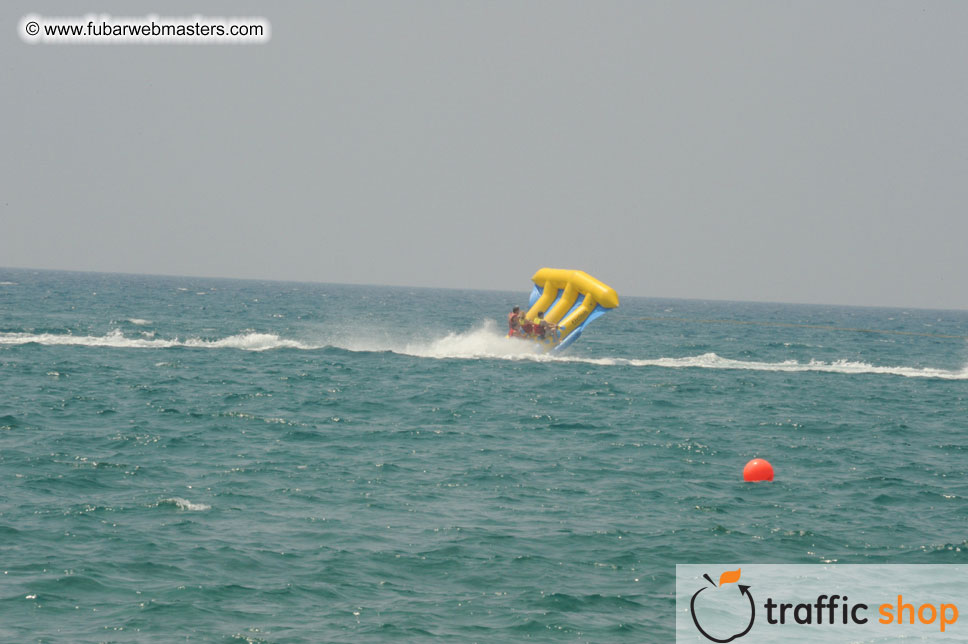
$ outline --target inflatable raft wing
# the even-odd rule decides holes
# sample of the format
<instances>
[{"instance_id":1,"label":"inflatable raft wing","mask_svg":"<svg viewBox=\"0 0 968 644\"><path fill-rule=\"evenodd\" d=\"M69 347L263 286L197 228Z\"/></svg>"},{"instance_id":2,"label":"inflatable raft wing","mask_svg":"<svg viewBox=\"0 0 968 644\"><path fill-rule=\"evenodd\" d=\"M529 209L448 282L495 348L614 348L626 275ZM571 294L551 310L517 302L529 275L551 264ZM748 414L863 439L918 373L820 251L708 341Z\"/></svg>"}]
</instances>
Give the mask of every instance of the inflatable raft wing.
<instances>
[{"instance_id":1,"label":"inflatable raft wing","mask_svg":"<svg viewBox=\"0 0 968 644\"><path fill-rule=\"evenodd\" d=\"M560 338L560 343L553 347L552 351L559 351L567 347L577 339L587 325L608 311L619 306L618 295L614 289L582 271L561 269L541 268L532 278L534 285L530 299L530 307L525 316L528 320L534 320L538 312L544 312L544 319L558 326Z\"/></svg>"}]
</instances>

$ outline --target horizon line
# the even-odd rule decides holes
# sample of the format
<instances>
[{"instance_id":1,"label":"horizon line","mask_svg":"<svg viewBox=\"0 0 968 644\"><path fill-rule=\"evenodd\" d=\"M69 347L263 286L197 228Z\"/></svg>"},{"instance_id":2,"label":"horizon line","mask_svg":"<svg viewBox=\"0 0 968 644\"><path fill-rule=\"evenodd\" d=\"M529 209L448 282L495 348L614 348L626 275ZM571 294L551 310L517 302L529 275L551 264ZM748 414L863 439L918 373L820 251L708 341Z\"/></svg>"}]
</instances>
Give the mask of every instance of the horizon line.
<instances>
[{"instance_id":1,"label":"horizon line","mask_svg":"<svg viewBox=\"0 0 968 644\"><path fill-rule=\"evenodd\" d=\"M366 287L466 291L476 291L498 293L514 293L514 289L474 287L427 286L423 285L358 282L339 282L277 278L235 277L212 275L201 275L73 269L14 266L0 266L0 270L23 271L140 277L202 279L247 282L268 282L285 284L325 285ZM764 304L871 309L913 310L926 311L951 312L968 312L968 308L947 308L935 306L911 306L872 304L842 304L827 302L734 299L709 297L691 297L660 295L618 295L624 297L637 299L750 304ZM523 283L531 284L530 278L526 278ZM523 288L527 293L531 289Z\"/></svg>"}]
</instances>

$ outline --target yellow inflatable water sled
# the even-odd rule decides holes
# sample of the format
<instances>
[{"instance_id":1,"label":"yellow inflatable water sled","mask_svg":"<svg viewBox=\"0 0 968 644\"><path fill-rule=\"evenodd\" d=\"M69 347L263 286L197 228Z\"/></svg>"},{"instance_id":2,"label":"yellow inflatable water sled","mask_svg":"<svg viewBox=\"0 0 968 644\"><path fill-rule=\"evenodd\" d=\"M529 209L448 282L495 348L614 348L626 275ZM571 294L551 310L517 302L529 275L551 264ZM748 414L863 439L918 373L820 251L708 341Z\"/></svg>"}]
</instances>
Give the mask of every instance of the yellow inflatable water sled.
<instances>
[{"instance_id":1,"label":"yellow inflatable water sled","mask_svg":"<svg viewBox=\"0 0 968 644\"><path fill-rule=\"evenodd\" d=\"M543 319L553 327L554 333L543 339L533 338L546 345L553 351L563 350L580 336L587 325L610 310L619 307L619 299L615 290L597 279L580 270L541 268L531 277L534 284L529 302L530 307L524 317L528 322L532 322L543 312Z\"/></svg>"}]
</instances>

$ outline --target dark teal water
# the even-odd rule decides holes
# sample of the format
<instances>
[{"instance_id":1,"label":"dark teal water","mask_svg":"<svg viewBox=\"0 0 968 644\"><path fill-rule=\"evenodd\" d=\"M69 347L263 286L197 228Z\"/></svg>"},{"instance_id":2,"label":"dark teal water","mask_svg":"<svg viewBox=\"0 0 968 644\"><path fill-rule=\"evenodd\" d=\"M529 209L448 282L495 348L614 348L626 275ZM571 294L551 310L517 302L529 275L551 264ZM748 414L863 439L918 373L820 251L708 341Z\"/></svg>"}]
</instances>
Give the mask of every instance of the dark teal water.
<instances>
[{"instance_id":1,"label":"dark teal water","mask_svg":"<svg viewBox=\"0 0 968 644\"><path fill-rule=\"evenodd\" d=\"M621 307L594 324L566 355L552 360L504 337L499 322L514 303L525 303L529 284L516 293L410 289L0 270L0 642L228 642L547 641L660 642L674 639L674 564L707 562L965 563L968 558L968 400L968 313L624 298ZM769 458L778 473L774 483L742 483L741 468L752 457Z\"/></svg>"}]
</instances>

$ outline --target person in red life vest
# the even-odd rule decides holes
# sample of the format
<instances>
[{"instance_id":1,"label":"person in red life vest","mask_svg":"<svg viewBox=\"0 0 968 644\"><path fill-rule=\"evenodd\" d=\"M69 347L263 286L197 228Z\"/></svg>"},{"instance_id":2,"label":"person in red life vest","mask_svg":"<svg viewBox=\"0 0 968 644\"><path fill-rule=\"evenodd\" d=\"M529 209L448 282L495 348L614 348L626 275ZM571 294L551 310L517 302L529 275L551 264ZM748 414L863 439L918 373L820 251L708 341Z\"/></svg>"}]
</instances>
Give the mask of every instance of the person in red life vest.
<instances>
[{"instance_id":1,"label":"person in red life vest","mask_svg":"<svg viewBox=\"0 0 968 644\"><path fill-rule=\"evenodd\" d=\"M545 320L543 316L543 312L539 312L534 323L534 337L542 340L547 339L551 339L556 343L559 341L558 326Z\"/></svg>"},{"instance_id":2,"label":"person in red life vest","mask_svg":"<svg viewBox=\"0 0 968 644\"><path fill-rule=\"evenodd\" d=\"M536 338L541 339L545 339L548 329L548 323L543 319L544 312L538 312L533 325L533 333Z\"/></svg>"},{"instance_id":3,"label":"person in red life vest","mask_svg":"<svg viewBox=\"0 0 968 644\"><path fill-rule=\"evenodd\" d=\"M532 337L534 331L534 327L532 322L526 318L523 313L520 317L521 330L522 332L522 337Z\"/></svg>"},{"instance_id":4,"label":"person in red life vest","mask_svg":"<svg viewBox=\"0 0 968 644\"><path fill-rule=\"evenodd\" d=\"M508 314L508 323L509 327L508 336L512 337L524 335L521 328L521 318L523 317L520 313L519 306L514 306L512 312Z\"/></svg>"}]
</instances>

